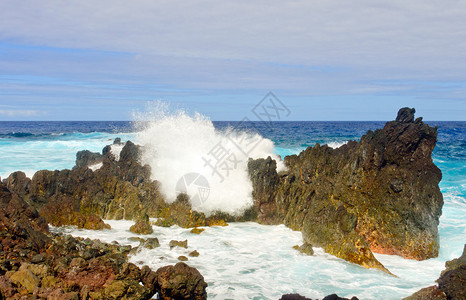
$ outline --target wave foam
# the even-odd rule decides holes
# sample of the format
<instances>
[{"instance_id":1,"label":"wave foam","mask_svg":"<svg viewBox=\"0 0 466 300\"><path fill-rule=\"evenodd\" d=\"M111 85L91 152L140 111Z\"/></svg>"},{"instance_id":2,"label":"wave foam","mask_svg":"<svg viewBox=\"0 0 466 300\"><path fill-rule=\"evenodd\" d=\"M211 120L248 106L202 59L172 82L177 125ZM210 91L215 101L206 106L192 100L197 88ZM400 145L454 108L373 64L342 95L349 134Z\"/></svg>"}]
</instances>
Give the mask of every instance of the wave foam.
<instances>
[{"instance_id":1,"label":"wave foam","mask_svg":"<svg viewBox=\"0 0 466 300\"><path fill-rule=\"evenodd\" d=\"M212 122L206 117L197 113L192 117L181 111L173 113L168 112L166 107L157 106L136 118L142 121L139 126L144 126L143 130L138 133L136 141L143 146L143 163L151 165L152 171L152 179L161 181L161 190L169 202L175 201L177 194L177 185L186 185L186 178L196 173L205 178L208 184L185 190L191 198L201 199L196 203L192 203L193 207L208 214L216 210L237 214L252 205L252 185L248 176L247 167L248 158L265 158L269 156L277 160L279 170L285 169L284 165L280 158L274 154L274 142L257 134L245 131L239 131L232 128L222 131L216 130ZM201 192L209 188L208 196L196 194ZM196 181L189 180L188 185Z\"/></svg>"}]
</instances>

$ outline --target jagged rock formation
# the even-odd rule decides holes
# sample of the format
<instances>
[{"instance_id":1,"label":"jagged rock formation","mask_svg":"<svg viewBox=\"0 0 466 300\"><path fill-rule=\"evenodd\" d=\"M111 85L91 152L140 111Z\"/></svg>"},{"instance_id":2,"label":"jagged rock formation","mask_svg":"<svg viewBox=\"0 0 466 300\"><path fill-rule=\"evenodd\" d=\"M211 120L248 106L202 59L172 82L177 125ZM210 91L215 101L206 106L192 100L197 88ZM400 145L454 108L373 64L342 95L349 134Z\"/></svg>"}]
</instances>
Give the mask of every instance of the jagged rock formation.
<instances>
[{"instance_id":1,"label":"jagged rock formation","mask_svg":"<svg viewBox=\"0 0 466 300\"><path fill-rule=\"evenodd\" d=\"M55 226L70 225L75 225L81 228L96 229L101 229L109 227L100 219L136 219L145 213L151 217L157 216L161 210L167 206L159 192L158 183L150 179L150 166L143 166L139 163L140 147L129 141L122 148L118 162L109 149L105 150L103 155L82 151L77 153L77 166L71 170L51 171L44 170L36 173L31 180L21 172L16 172L12 174L5 180L8 188L18 194L27 202L37 208L50 224ZM99 161L98 158L102 160L102 167L94 171L88 168L88 165Z\"/></svg>"},{"instance_id":2,"label":"jagged rock formation","mask_svg":"<svg viewBox=\"0 0 466 300\"><path fill-rule=\"evenodd\" d=\"M421 118L414 120L414 109L404 108L399 111L397 120L386 123L383 129L368 132L361 138L360 142L352 141L336 149L317 144L313 147L309 147L298 155L287 156L284 160L289 171L277 174L275 162L269 158L249 161L248 167L254 190L255 211L259 222L268 223L283 223L293 229L302 231L305 243L324 248L326 252L349 261L371 268L385 269L375 258L372 252L401 255L406 258L421 260L437 256L439 247L438 226L443 200L438 184L441 179L441 172L432 162L431 154L436 143L437 130L423 123Z\"/></svg>"},{"instance_id":3,"label":"jagged rock formation","mask_svg":"<svg viewBox=\"0 0 466 300\"><path fill-rule=\"evenodd\" d=\"M446 269L441 274L437 281L438 285L425 288L404 299L405 300L420 300L429 299L434 300L453 299L466 299L466 243L462 254L459 258L448 261L445 264Z\"/></svg>"}]
</instances>

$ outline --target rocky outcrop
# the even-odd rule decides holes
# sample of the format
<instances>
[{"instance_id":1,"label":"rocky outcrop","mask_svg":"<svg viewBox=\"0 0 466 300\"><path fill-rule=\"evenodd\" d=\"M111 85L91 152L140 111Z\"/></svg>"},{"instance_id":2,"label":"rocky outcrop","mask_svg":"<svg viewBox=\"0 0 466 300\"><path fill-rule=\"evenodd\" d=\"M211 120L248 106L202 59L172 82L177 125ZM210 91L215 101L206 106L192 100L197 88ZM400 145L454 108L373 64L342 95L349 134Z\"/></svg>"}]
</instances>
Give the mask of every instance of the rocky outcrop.
<instances>
[{"instance_id":1,"label":"rocky outcrop","mask_svg":"<svg viewBox=\"0 0 466 300\"><path fill-rule=\"evenodd\" d=\"M156 291L152 289L139 285L140 277L126 276L125 270L129 268L140 270L137 266L127 263L125 254L120 246L105 244L97 241L78 239L68 236L50 234L48 226L45 219L41 217L35 208L29 205L17 195L9 191L6 186L0 183L0 239L0 299L11 298L18 299L23 296L29 299L35 298L68 299L88 298L99 299L149 299Z\"/></svg>"},{"instance_id":2,"label":"rocky outcrop","mask_svg":"<svg viewBox=\"0 0 466 300\"><path fill-rule=\"evenodd\" d=\"M324 249L328 253L366 267L386 270L375 258L372 252L398 255L408 258L421 260L437 256L439 247L438 232L438 224L443 201L438 185L441 178L441 172L432 162L431 154L436 143L437 130L423 123L421 118L414 120L414 109L404 108L399 111L397 119L387 123L383 129L367 132L359 142L351 141L336 149L317 144L313 147L309 147L298 155L287 156L284 160L288 170L279 174L275 171L275 165L271 159L250 160L248 166L254 189L255 210L258 222L269 223L283 223L293 229L302 231L304 242Z\"/></svg>"},{"instance_id":3,"label":"rocky outcrop","mask_svg":"<svg viewBox=\"0 0 466 300\"><path fill-rule=\"evenodd\" d=\"M438 285L425 288L404 299L407 300L413 300L430 299L434 300L453 299L466 299L466 245L465 243L462 255L459 258L448 261L445 264L446 269L441 274L437 281Z\"/></svg>"},{"instance_id":4,"label":"rocky outcrop","mask_svg":"<svg viewBox=\"0 0 466 300\"><path fill-rule=\"evenodd\" d=\"M99 153L88 151L90 150L83 150L76 153L76 167L86 167L100 163L102 163L103 159L103 155Z\"/></svg>"},{"instance_id":5,"label":"rocky outcrop","mask_svg":"<svg viewBox=\"0 0 466 300\"><path fill-rule=\"evenodd\" d=\"M77 164L72 170L50 171L45 170L37 172L30 181L22 172L13 173L6 179L7 187L18 195L28 203L38 209L50 224L57 226L66 225L75 225L81 228L96 229L109 228L101 219L136 219L145 213L151 217L155 217L167 206L159 192L158 183L150 179L150 166L143 166L139 163L140 147L128 141L122 149L118 162L109 150L104 154L97 154L86 151L77 152ZM102 161L102 167L94 171L88 168L89 164Z\"/></svg>"},{"instance_id":6,"label":"rocky outcrop","mask_svg":"<svg viewBox=\"0 0 466 300\"><path fill-rule=\"evenodd\" d=\"M157 277L156 287L162 300L189 299L198 300L207 299L206 289L207 285L204 280L203 276L195 269L182 262L178 262L175 266L166 266L158 269L156 273Z\"/></svg>"},{"instance_id":7,"label":"rocky outcrop","mask_svg":"<svg viewBox=\"0 0 466 300\"><path fill-rule=\"evenodd\" d=\"M186 265L167 266L154 273L147 265L141 268L127 261L127 256L132 247L103 243L98 240L75 238L69 235L51 234L46 221L39 214L37 210L7 188L4 184L0 184L0 299L150 299L157 291L160 295L160 299L206 299L205 289L207 285L198 271ZM159 244L156 238L144 240L143 246L158 248Z\"/></svg>"}]
</instances>

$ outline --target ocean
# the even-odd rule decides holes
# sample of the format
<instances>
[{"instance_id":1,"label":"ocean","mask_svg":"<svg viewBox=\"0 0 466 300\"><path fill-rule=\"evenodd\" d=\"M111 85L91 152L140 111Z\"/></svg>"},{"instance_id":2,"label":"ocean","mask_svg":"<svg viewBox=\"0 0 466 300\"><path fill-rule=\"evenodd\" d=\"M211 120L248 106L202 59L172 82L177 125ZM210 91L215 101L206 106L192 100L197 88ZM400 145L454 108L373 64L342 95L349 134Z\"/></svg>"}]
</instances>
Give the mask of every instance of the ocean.
<instances>
[{"instance_id":1,"label":"ocean","mask_svg":"<svg viewBox=\"0 0 466 300\"><path fill-rule=\"evenodd\" d=\"M196 249L201 256L189 259L188 264L197 268L206 279L209 299L278 299L284 293L297 293L312 298L319 298L334 293L346 297L356 296L360 299L401 299L424 287L435 284L446 261L461 255L466 235L466 122L425 122L432 126L438 126L438 142L433 154L434 163L441 169L443 176L440 186L445 201L439 227L441 247L439 257L423 261L406 260L400 257L376 254L377 258L398 278L390 276L380 271L364 269L327 254L316 247L314 256L304 256L291 247L302 243L301 233L289 229L282 225L269 226L252 223L233 223L228 226L207 228L201 235L192 235L189 230L174 226L169 228L155 227L153 235L161 241L161 247L151 250L146 249L131 258L132 262L154 268L176 263L178 257ZM74 167L77 151L86 149L97 153L117 137L145 145L148 151L143 159L153 168L153 178L162 181L163 192L169 197L176 192L174 187L180 176L189 171L205 172L212 191L208 200L200 206L200 210L224 209L230 212L251 204L250 188L244 170L247 157L240 158L246 153L253 158L271 156L277 159L286 155L295 154L316 143L337 147L351 140L358 140L366 131L384 127L384 122L214 122L200 116L176 115L155 123L115 122L0 122L0 177L4 180L11 172L22 170L30 177L37 171L43 169L54 170ZM80 236L100 239L106 242L117 241L124 244L138 245L128 239L134 235L128 229L134 222L108 220L113 229L100 231L82 230L70 227L52 229ZM227 152L235 155L239 164L222 180L201 161L220 143L226 141ZM168 242L173 239L178 240L188 239L189 248L169 251ZM232 128L240 129L243 134L231 139ZM240 141L247 141L238 147ZM250 145L247 152L244 145Z\"/></svg>"}]
</instances>

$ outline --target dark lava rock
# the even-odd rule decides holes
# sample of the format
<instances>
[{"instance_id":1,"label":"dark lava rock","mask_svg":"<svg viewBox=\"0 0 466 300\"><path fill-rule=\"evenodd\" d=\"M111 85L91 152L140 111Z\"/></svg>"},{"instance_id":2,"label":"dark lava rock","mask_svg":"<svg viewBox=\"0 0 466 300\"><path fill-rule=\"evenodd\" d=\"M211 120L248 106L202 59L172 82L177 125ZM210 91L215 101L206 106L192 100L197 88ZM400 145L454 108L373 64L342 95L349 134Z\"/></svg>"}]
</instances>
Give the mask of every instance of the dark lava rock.
<instances>
[{"instance_id":1,"label":"dark lava rock","mask_svg":"<svg viewBox=\"0 0 466 300\"><path fill-rule=\"evenodd\" d=\"M463 253L460 258L447 262L446 263L446 270L443 271L440 277L437 281L439 289L446 294L448 299L466 299L466 244L464 247Z\"/></svg>"},{"instance_id":2,"label":"dark lava rock","mask_svg":"<svg viewBox=\"0 0 466 300\"><path fill-rule=\"evenodd\" d=\"M396 120L397 122L410 123L414 122L415 110L414 108L410 108L407 107L400 109L396 118Z\"/></svg>"},{"instance_id":3,"label":"dark lava rock","mask_svg":"<svg viewBox=\"0 0 466 300\"><path fill-rule=\"evenodd\" d=\"M18 171L13 173L7 178L5 183L7 188L12 192L20 196L21 197L23 197L29 193L29 189L31 180L27 177L25 173L21 171Z\"/></svg>"},{"instance_id":4,"label":"dark lava rock","mask_svg":"<svg viewBox=\"0 0 466 300\"><path fill-rule=\"evenodd\" d=\"M288 170L279 174L274 169L275 165L268 159L251 160L248 165L250 177L253 184L254 206L257 221L269 224L283 223L293 229L302 231L304 242L323 248L326 252L354 263L370 268L378 268L388 272L375 258L372 252L400 255L407 258L420 260L438 256L439 243L438 226L443 204L443 198L438 185L442 176L440 170L433 164L431 156L437 140L437 129L423 123L421 119L414 120L414 109L400 109L398 120L386 123L385 128L367 132L359 142L351 141L336 149L317 144L304 150L298 155L287 156L284 160Z\"/></svg>"},{"instance_id":5,"label":"dark lava rock","mask_svg":"<svg viewBox=\"0 0 466 300\"><path fill-rule=\"evenodd\" d=\"M439 286L433 286L425 288L424 288L420 290L412 295L403 299L404 300L444 300L448 299L445 293L441 291L438 287Z\"/></svg>"},{"instance_id":6,"label":"dark lava rock","mask_svg":"<svg viewBox=\"0 0 466 300\"><path fill-rule=\"evenodd\" d=\"M20 249L24 249L29 250L29 256L36 251L36 253L44 250L50 242L50 238L46 235L49 233L48 223L38 214L37 210L29 205L17 195L10 192L4 184L0 182L0 223L1 245L3 249L2 253L6 253L7 257L15 259L20 253Z\"/></svg>"},{"instance_id":7,"label":"dark lava rock","mask_svg":"<svg viewBox=\"0 0 466 300\"><path fill-rule=\"evenodd\" d=\"M298 294L284 294L286 295L282 295L282 297L278 300L311 300L313 299L307 298Z\"/></svg>"},{"instance_id":8,"label":"dark lava rock","mask_svg":"<svg viewBox=\"0 0 466 300\"><path fill-rule=\"evenodd\" d=\"M268 224L271 223L279 223L282 221L280 217L277 213L277 209L275 199L276 191L280 181L279 177L276 171L276 161L269 156L267 159L249 159L248 164L249 175L253 185L254 208L258 213L257 219L262 223Z\"/></svg>"},{"instance_id":9,"label":"dark lava rock","mask_svg":"<svg viewBox=\"0 0 466 300\"><path fill-rule=\"evenodd\" d=\"M135 224L130 227L130 231L137 234L143 234L145 235L153 233L153 229L152 226L149 221L149 218L146 214L142 217L138 218L138 219Z\"/></svg>"},{"instance_id":10,"label":"dark lava rock","mask_svg":"<svg viewBox=\"0 0 466 300\"><path fill-rule=\"evenodd\" d=\"M100 153L92 152L88 150L83 150L76 153L76 167L86 167L100 163L102 163L103 159L103 157Z\"/></svg>"},{"instance_id":11,"label":"dark lava rock","mask_svg":"<svg viewBox=\"0 0 466 300\"><path fill-rule=\"evenodd\" d=\"M313 245L307 244L306 243L302 245L297 248L298 251L304 254L309 255L313 255L314 253L312 246Z\"/></svg>"},{"instance_id":12,"label":"dark lava rock","mask_svg":"<svg viewBox=\"0 0 466 300\"><path fill-rule=\"evenodd\" d=\"M156 248L160 246L159 240L156 238L149 238L145 240L141 245L146 248L151 249L152 249Z\"/></svg>"},{"instance_id":13,"label":"dark lava rock","mask_svg":"<svg viewBox=\"0 0 466 300\"><path fill-rule=\"evenodd\" d=\"M175 247L179 247L187 249L188 247L188 242L187 240L181 241L172 240L169 242L169 246L171 250L172 249Z\"/></svg>"},{"instance_id":14,"label":"dark lava rock","mask_svg":"<svg viewBox=\"0 0 466 300\"><path fill-rule=\"evenodd\" d=\"M357 296L356 298L355 296L350 299L348 298L344 298L340 297L336 294L332 294L330 295L329 295L323 298L322 300L358 300Z\"/></svg>"},{"instance_id":15,"label":"dark lava rock","mask_svg":"<svg viewBox=\"0 0 466 300\"><path fill-rule=\"evenodd\" d=\"M192 299L196 300L207 299L206 289L207 285L202 275L195 269L182 262L180 262L173 266L166 266L161 268L156 271L157 279L156 285L161 299L169 300L182 299Z\"/></svg>"}]
</instances>

